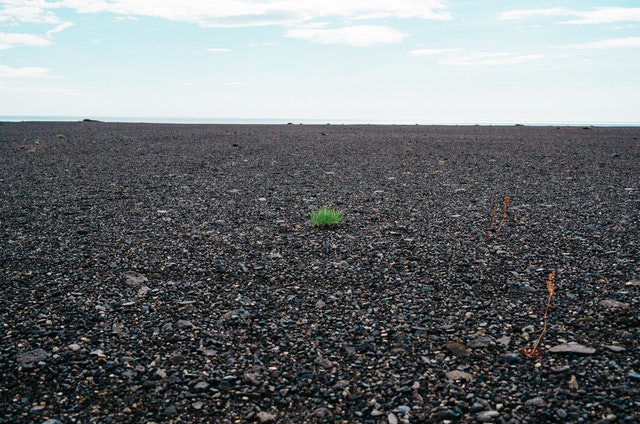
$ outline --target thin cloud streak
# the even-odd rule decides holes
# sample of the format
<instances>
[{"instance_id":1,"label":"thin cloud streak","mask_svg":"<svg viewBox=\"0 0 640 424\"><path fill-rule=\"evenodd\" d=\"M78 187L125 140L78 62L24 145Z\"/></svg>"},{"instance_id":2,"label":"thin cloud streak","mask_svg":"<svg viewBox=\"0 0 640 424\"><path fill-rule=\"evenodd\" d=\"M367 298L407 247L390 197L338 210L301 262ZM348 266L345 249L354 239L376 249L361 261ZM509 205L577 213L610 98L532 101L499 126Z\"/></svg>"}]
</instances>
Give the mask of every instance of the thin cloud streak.
<instances>
[{"instance_id":1,"label":"thin cloud streak","mask_svg":"<svg viewBox=\"0 0 640 424\"><path fill-rule=\"evenodd\" d=\"M412 50L408 53L413 56L427 56L438 55L457 52L462 50L460 49L452 48L448 48L446 49L422 49Z\"/></svg>"},{"instance_id":2,"label":"thin cloud streak","mask_svg":"<svg viewBox=\"0 0 640 424\"><path fill-rule=\"evenodd\" d=\"M20 33L6 33L0 32L0 50L5 50L13 48L18 45L33 46L46 46L51 44L51 41L42 37L36 35Z\"/></svg>"},{"instance_id":3,"label":"thin cloud streak","mask_svg":"<svg viewBox=\"0 0 640 424\"><path fill-rule=\"evenodd\" d=\"M535 17L572 16L578 18L570 20L557 22L561 24L605 24L621 22L640 22L640 7L631 8L619 7L610 7L594 8L587 10L577 10L558 7L559 8L532 9L528 9L507 11L500 14L499 18L505 20L514 20Z\"/></svg>"},{"instance_id":4,"label":"thin cloud streak","mask_svg":"<svg viewBox=\"0 0 640 424\"><path fill-rule=\"evenodd\" d=\"M303 39L312 42L326 44L343 44L355 47L367 47L375 45L397 43L403 41L407 36L407 34L389 27L373 25L361 25L332 29L310 28L289 30L285 33L285 37Z\"/></svg>"},{"instance_id":5,"label":"thin cloud streak","mask_svg":"<svg viewBox=\"0 0 640 424\"><path fill-rule=\"evenodd\" d=\"M469 55L439 60L437 63L441 65L472 66L489 66L512 65L525 63L540 60L543 56L538 54L518 55L514 55L506 53L479 53Z\"/></svg>"},{"instance_id":6,"label":"thin cloud streak","mask_svg":"<svg viewBox=\"0 0 640 424\"><path fill-rule=\"evenodd\" d=\"M636 47L640 47L640 37L627 37L625 38L611 39L599 41L583 43L574 45L572 47L584 49L602 49L617 48Z\"/></svg>"},{"instance_id":7,"label":"thin cloud streak","mask_svg":"<svg viewBox=\"0 0 640 424\"><path fill-rule=\"evenodd\" d=\"M13 67L4 65L0 65L0 78L20 79L41 78L46 78L50 77L50 69L42 67Z\"/></svg>"},{"instance_id":8,"label":"thin cloud streak","mask_svg":"<svg viewBox=\"0 0 640 424\"><path fill-rule=\"evenodd\" d=\"M445 2L440 0L398 0L391 2L364 2L357 0L312 0L293 2L286 0L274 0L255 2L249 2L241 0L214 0L207 2L196 0L184 0L180 2L149 0L116 0L112 1L76 0L64 0L54 3L39 1L18 1L15 7L10 6L0 10L0 21L60 23L59 18L50 10L61 8L72 9L80 13L99 13L103 12L126 16L146 16L162 18L176 21L197 23L204 27L240 27L274 25L295 25L326 17L339 17L350 19L413 18L439 20L448 20L452 19Z\"/></svg>"}]
</instances>

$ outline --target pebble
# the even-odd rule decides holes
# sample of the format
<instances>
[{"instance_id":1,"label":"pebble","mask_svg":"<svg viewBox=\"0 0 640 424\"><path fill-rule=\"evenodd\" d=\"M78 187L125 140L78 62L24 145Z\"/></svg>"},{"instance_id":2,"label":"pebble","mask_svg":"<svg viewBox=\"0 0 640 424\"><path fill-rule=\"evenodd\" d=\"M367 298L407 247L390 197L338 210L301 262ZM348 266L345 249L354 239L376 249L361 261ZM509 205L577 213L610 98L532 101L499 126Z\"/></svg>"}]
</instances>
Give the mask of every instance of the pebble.
<instances>
[{"instance_id":1,"label":"pebble","mask_svg":"<svg viewBox=\"0 0 640 424\"><path fill-rule=\"evenodd\" d=\"M632 380L636 381L640 381L640 373L633 371L632 371L628 373L628 377Z\"/></svg>"},{"instance_id":2,"label":"pebble","mask_svg":"<svg viewBox=\"0 0 640 424\"><path fill-rule=\"evenodd\" d=\"M476 420L480 422L487 422L491 421L500 416L499 412L494 410L491 410L487 411L483 411L476 414Z\"/></svg>"},{"instance_id":3,"label":"pebble","mask_svg":"<svg viewBox=\"0 0 640 424\"><path fill-rule=\"evenodd\" d=\"M446 378L450 381L455 381L460 379L464 379L469 382L473 380L473 376L469 373L461 371L455 370L446 373Z\"/></svg>"},{"instance_id":4,"label":"pebble","mask_svg":"<svg viewBox=\"0 0 640 424\"><path fill-rule=\"evenodd\" d=\"M256 415L260 423L264 423L275 422L277 417L273 414L264 411L260 411Z\"/></svg>"},{"instance_id":5,"label":"pebble","mask_svg":"<svg viewBox=\"0 0 640 424\"><path fill-rule=\"evenodd\" d=\"M470 350L463 344L458 342L450 342L446 344L446 347L449 352L455 356L467 356L470 354Z\"/></svg>"},{"instance_id":6,"label":"pebble","mask_svg":"<svg viewBox=\"0 0 640 424\"><path fill-rule=\"evenodd\" d=\"M42 349L35 349L30 351L17 354L16 357L16 361L20 363L21 365L25 365L34 363L45 360L49 356L48 352Z\"/></svg>"},{"instance_id":7,"label":"pebble","mask_svg":"<svg viewBox=\"0 0 640 424\"><path fill-rule=\"evenodd\" d=\"M595 353L596 349L572 342L573 343L567 343L554 346L549 350L552 353L570 353L584 355L591 355Z\"/></svg>"}]
</instances>

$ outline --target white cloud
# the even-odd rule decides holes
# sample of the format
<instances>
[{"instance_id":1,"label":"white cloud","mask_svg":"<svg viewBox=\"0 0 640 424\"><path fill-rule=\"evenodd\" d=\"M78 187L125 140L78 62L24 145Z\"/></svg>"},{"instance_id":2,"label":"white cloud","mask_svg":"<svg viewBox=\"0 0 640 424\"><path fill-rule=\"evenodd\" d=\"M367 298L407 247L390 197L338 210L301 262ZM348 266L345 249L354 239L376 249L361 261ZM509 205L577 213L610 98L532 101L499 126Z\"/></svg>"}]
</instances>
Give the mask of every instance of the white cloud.
<instances>
[{"instance_id":1,"label":"white cloud","mask_svg":"<svg viewBox=\"0 0 640 424\"><path fill-rule=\"evenodd\" d=\"M537 54L517 55L506 53L476 53L472 54L439 60L437 64L446 65L471 66L488 66L511 65L535 61L540 59L544 56Z\"/></svg>"},{"instance_id":2,"label":"white cloud","mask_svg":"<svg viewBox=\"0 0 640 424\"><path fill-rule=\"evenodd\" d=\"M5 20L24 22L39 22L58 23L59 19L52 13L50 9L69 8L81 13L93 13L106 12L126 16L150 16L185 22L193 22L205 27L233 27L271 25L288 25L304 23L318 18L331 17L340 17L348 19L411 18L444 20L452 19L444 0L398 0L390 1L374 0L370 1L352 0L307 0L303 1L277 0L250 1L244 0L183 0L179 2L172 0L63 0L54 3L41 0L13 0L2 2L7 4L0 12L0 21Z\"/></svg>"},{"instance_id":3,"label":"white cloud","mask_svg":"<svg viewBox=\"0 0 640 424\"><path fill-rule=\"evenodd\" d=\"M47 37L51 37L54 33L58 33L63 31L68 28L73 26L74 24L70 22L63 22L47 32L46 35Z\"/></svg>"},{"instance_id":4,"label":"white cloud","mask_svg":"<svg viewBox=\"0 0 640 424\"><path fill-rule=\"evenodd\" d=\"M16 33L4 33L0 32L0 50L4 50L12 48L18 45L35 46L45 46L51 44L51 41L42 37L30 34Z\"/></svg>"},{"instance_id":5,"label":"white cloud","mask_svg":"<svg viewBox=\"0 0 640 424\"><path fill-rule=\"evenodd\" d=\"M425 56L438 55L456 52L461 50L459 49L450 48L448 49L419 49L410 51L409 54L413 56Z\"/></svg>"},{"instance_id":6,"label":"white cloud","mask_svg":"<svg viewBox=\"0 0 640 424\"><path fill-rule=\"evenodd\" d=\"M575 45L573 47L579 48L594 49L622 48L627 47L640 47L640 37L627 37L625 38L611 39L593 42L589 42Z\"/></svg>"},{"instance_id":7,"label":"white cloud","mask_svg":"<svg viewBox=\"0 0 640 424\"><path fill-rule=\"evenodd\" d=\"M49 76L50 69L41 67L22 67L18 68L4 65L0 65L0 78L24 79L25 78L48 78Z\"/></svg>"},{"instance_id":8,"label":"white cloud","mask_svg":"<svg viewBox=\"0 0 640 424\"><path fill-rule=\"evenodd\" d=\"M522 19L539 16L572 16L577 19L573 19L559 22L565 24L604 24L620 22L640 22L640 7L603 7L599 8L593 8L586 10L576 10L564 8L531 9L519 10L514 10L501 13L499 17L502 19Z\"/></svg>"},{"instance_id":9,"label":"white cloud","mask_svg":"<svg viewBox=\"0 0 640 424\"><path fill-rule=\"evenodd\" d=\"M318 43L327 44L343 44L356 47L364 47L382 44L388 44L400 42L406 38L408 34L386 26L368 25L360 25L333 29L315 28L291 29L286 32L285 36L292 38L296 38Z\"/></svg>"},{"instance_id":10,"label":"white cloud","mask_svg":"<svg viewBox=\"0 0 640 424\"><path fill-rule=\"evenodd\" d=\"M57 24L61 20L49 9L57 7L57 4L49 3L43 0L7 0L1 2L4 6L0 11L0 22L19 23L29 22L30 23L36 23Z\"/></svg>"}]
</instances>

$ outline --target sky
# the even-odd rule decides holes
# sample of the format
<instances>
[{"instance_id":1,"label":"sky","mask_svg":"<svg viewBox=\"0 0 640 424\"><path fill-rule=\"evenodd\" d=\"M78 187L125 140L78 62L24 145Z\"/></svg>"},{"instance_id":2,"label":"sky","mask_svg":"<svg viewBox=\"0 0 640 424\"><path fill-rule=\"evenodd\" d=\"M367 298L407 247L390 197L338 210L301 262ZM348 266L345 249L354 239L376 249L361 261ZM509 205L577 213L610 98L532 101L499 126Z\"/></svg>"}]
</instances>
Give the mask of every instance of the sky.
<instances>
[{"instance_id":1,"label":"sky","mask_svg":"<svg viewBox=\"0 0 640 424\"><path fill-rule=\"evenodd\" d=\"M0 0L0 116L113 117L143 120L220 119L390 123L438 124L511 123L640 124L640 1L577 0L573 1L309 0Z\"/></svg>"}]
</instances>

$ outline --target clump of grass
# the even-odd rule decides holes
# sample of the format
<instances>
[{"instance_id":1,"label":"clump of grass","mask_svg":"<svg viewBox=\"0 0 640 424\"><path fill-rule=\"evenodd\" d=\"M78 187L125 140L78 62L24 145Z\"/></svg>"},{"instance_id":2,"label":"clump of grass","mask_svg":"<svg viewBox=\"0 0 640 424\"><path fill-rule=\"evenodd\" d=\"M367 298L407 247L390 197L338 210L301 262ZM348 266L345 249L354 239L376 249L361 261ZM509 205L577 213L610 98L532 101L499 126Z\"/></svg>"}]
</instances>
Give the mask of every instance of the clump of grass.
<instances>
[{"instance_id":1,"label":"clump of grass","mask_svg":"<svg viewBox=\"0 0 640 424\"><path fill-rule=\"evenodd\" d=\"M325 227L337 225L341 220L343 215L342 211L335 209L331 209L326 207L322 207L311 214L311 219L314 226Z\"/></svg>"},{"instance_id":2,"label":"clump of grass","mask_svg":"<svg viewBox=\"0 0 640 424\"><path fill-rule=\"evenodd\" d=\"M546 285L548 293L546 307L543 318L543 328L539 337L534 344L532 348L522 348L521 350L524 355L529 358L535 357L536 358L541 358L542 356L539 350L540 344L547 330L547 317L552 297L555 293L555 285L553 281L556 272L554 269L549 275L546 282Z\"/></svg>"}]
</instances>

